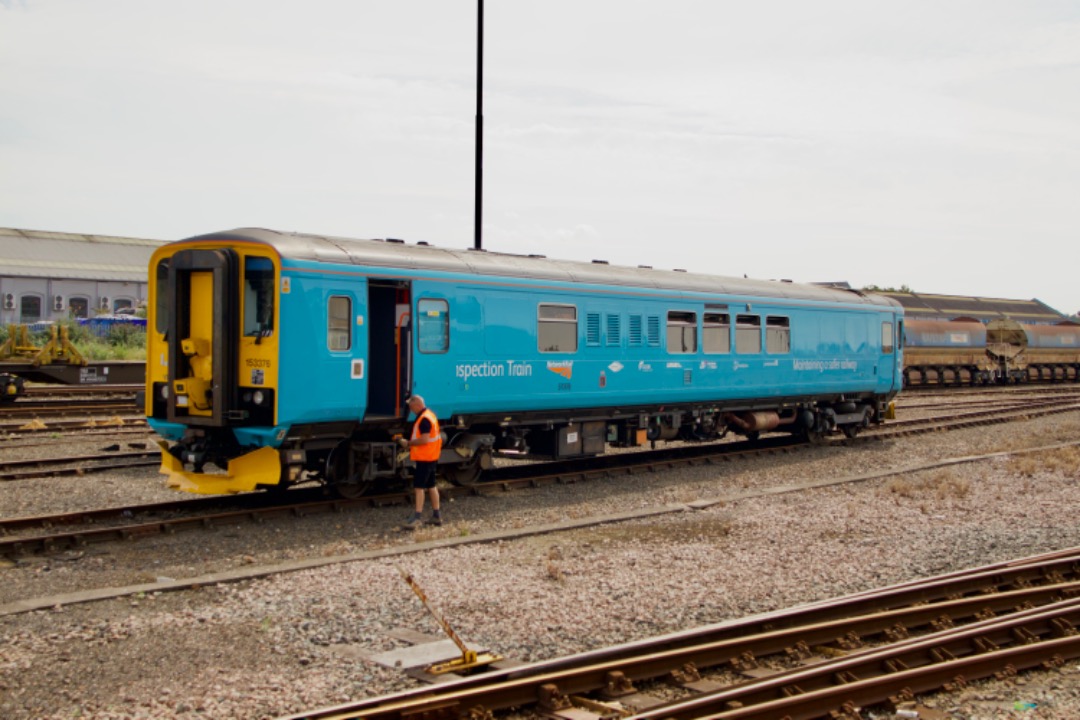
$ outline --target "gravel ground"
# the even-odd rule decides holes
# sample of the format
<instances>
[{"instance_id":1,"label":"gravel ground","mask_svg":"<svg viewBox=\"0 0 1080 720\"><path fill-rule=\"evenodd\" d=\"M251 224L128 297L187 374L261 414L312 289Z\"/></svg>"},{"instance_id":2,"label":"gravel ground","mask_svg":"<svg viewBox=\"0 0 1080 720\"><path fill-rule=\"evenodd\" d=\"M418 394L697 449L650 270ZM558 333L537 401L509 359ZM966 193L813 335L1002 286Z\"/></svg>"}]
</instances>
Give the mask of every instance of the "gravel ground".
<instances>
[{"instance_id":1,"label":"gravel ground","mask_svg":"<svg viewBox=\"0 0 1080 720\"><path fill-rule=\"evenodd\" d=\"M303 558L319 558L402 545L414 553L172 593L139 595L0 618L0 714L1 718L268 718L415 686L416 680L366 659L368 655L406 646L402 632L442 633L398 574L399 567L413 574L432 602L469 642L524 662L545 659L1006 559L1080 545L1080 449L1024 454L857 483L757 497L653 517L497 542L436 549L430 541L674 504L820 479L909 467L934 460L1080 440L1080 412L1036 420L845 448L827 447L717 467L695 468L472 498L445 504L446 526L407 533L397 529L407 510L397 507L253 524L89 549L51 559L32 559L0 567L0 603L93 587L120 586ZM1072 660L1063 669L986 683L923 700L957 718L1080 718L1080 663ZM11 516L176 498L152 471L42 481L0 483L0 513ZM1014 709L1014 703L1036 703L1034 709Z\"/></svg>"}]
</instances>

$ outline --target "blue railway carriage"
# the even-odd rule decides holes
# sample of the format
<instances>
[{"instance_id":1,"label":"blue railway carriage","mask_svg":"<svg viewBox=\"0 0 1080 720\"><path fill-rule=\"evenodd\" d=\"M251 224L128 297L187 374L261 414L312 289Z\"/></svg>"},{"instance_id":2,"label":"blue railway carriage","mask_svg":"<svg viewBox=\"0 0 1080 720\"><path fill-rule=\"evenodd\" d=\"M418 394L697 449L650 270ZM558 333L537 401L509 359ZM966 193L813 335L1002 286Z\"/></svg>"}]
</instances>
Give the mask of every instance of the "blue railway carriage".
<instances>
[{"instance_id":1,"label":"blue railway carriage","mask_svg":"<svg viewBox=\"0 0 1080 720\"><path fill-rule=\"evenodd\" d=\"M634 446L665 440L714 441L730 431L753 438L768 430L816 436L839 430L853 436L861 427L882 421L902 383L902 309L894 300L820 287L464 250L456 251L391 240L353 240L241 228L164 245L151 259L146 414L163 440L162 470L180 490L222 494L317 480L348 496L400 482L408 470L392 439L409 431L405 401L411 392L422 394L448 436L440 462L441 475L457 485L474 482L497 454L543 458L583 457L602 453L607 445Z\"/></svg>"}]
</instances>

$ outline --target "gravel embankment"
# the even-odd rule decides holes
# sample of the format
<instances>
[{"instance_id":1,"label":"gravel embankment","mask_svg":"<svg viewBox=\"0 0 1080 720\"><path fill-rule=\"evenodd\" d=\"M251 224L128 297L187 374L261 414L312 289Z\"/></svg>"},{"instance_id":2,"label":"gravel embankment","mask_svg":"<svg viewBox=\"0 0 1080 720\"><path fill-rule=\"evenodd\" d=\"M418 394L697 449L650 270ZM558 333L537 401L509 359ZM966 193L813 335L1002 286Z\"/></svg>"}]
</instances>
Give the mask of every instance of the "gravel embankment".
<instances>
[{"instance_id":1,"label":"gravel embankment","mask_svg":"<svg viewBox=\"0 0 1080 720\"><path fill-rule=\"evenodd\" d=\"M414 681L365 657L406 645L401 632L442 633L398 574L399 566L412 573L434 604L466 640L523 661L545 659L967 567L1080 545L1080 449L1014 456L858 483L758 497L652 517L506 541L424 550L426 541L604 515L877 470L902 468L941 459L1080 440L1080 412L1037 420L846 448L824 448L716 467L696 468L466 499L445 506L446 526L405 533L397 527L407 511L401 507L268 522L88 549L51 559L31 559L0 568L0 604L89 587L118 586L275 562L405 546L418 552L179 592L122 598L0 618L0 718L267 718L414 686ZM1080 718L1080 662L1058 671L987 683L927 700L954 718ZM152 470L0 485L0 512L8 516L175 498ZM1013 710L1015 702L1038 703L1033 710Z\"/></svg>"}]
</instances>

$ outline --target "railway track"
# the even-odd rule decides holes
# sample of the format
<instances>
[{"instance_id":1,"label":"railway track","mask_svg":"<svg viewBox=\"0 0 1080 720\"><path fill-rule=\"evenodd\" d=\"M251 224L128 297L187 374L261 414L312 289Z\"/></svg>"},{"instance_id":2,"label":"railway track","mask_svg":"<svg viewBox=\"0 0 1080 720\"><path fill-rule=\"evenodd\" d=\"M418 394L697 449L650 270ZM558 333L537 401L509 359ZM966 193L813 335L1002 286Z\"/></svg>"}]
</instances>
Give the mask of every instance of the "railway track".
<instances>
[{"instance_id":1,"label":"railway track","mask_svg":"<svg viewBox=\"0 0 1080 720\"><path fill-rule=\"evenodd\" d=\"M140 428L143 433L148 432L148 426L143 415L121 414L123 415L85 416L75 419L50 419L46 422L36 418L37 422L21 420L6 423L0 413L0 436L33 435L43 435L47 433L80 434L86 431L104 427L129 427Z\"/></svg>"},{"instance_id":2,"label":"railway track","mask_svg":"<svg viewBox=\"0 0 1080 720\"><path fill-rule=\"evenodd\" d=\"M180 500L161 504L110 508L71 513L0 520L0 556L12 557L68 550L92 544L152 537L195 529L204 529L249 522L261 523L275 517L332 514L359 508L404 505L412 501L410 492L400 491L348 499L326 497L321 488L300 487L284 492ZM514 465L489 471L484 482L468 486L445 488L442 492L445 498L466 497L616 476L660 471L686 466L720 464L772 454L791 454L814 447L791 436L773 436L754 442L735 442L603 456L582 460ZM844 444L879 441L899 436L1024 420L1039 416L1080 410L1080 404L1068 399L1043 403L1036 407L968 413L941 420L916 420L874 430L856 438L835 441ZM124 467L158 465L158 450L147 450L110 458ZM108 468L105 464L90 463L89 456L51 471L57 474L82 474ZM18 471L0 466L0 473Z\"/></svg>"},{"instance_id":3,"label":"railway track","mask_svg":"<svg viewBox=\"0 0 1080 720\"><path fill-rule=\"evenodd\" d=\"M977 679L1055 665L1080 656L1080 548L993 565L578 655L519 667L495 667L489 671L399 693L297 714L288 720L379 720L484 718L538 716L568 720L631 718L635 720L697 720L701 718L857 718L862 707L880 705L896 708L916 701L916 694L952 688Z\"/></svg>"},{"instance_id":4,"label":"railway track","mask_svg":"<svg viewBox=\"0 0 1080 720\"><path fill-rule=\"evenodd\" d=\"M112 398L86 398L71 402L55 400L24 401L4 406L0 413L0 419L9 420L52 418L67 418L78 416L113 414L134 414L139 410L133 399L123 400Z\"/></svg>"},{"instance_id":5,"label":"railway track","mask_svg":"<svg viewBox=\"0 0 1080 720\"><path fill-rule=\"evenodd\" d=\"M0 481L11 481L70 475L82 476L98 472L135 467L145 467L160 465L160 452L154 445L154 449L138 449L125 452L116 451L85 455L35 459L11 460L0 461ZM139 445L147 445L147 443L133 443Z\"/></svg>"}]
</instances>

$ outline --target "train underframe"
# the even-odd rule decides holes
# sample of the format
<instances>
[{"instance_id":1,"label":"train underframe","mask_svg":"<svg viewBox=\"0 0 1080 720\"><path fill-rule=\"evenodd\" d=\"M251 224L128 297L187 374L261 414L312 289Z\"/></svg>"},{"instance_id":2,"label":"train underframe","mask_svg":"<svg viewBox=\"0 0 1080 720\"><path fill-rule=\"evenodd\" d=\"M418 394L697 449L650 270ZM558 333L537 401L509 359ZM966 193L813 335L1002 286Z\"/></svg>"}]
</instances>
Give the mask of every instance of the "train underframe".
<instances>
[{"instance_id":1,"label":"train underframe","mask_svg":"<svg viewBox=\"0 0 1080 720\"><path fill-rule=\"evenodd\" d=\"M584 458L603 454L607 447L639 447L667 441L714 442L732 433L753 440L769 432L795 434L816 442L833 432L854 438L862 429L891 417L890 397L865 395L775 404L667 408L578 410L572 414L555 412L446 418L442 423L445 443L439 463L440 476L456 486L477 483L498 457L537 460ZM407 452L397 446L394 438L408 431L401 423L362 424L339 422L293 426L280 448L241 448L230 429L190 429L182 440L170 446L163 445L162 472L170 476L170 485L185 491L210 494L231 493L263 489L279 490L303 483L318 482L343 498L405 489L412 468Z\"/></svg>"},{"instance_id":2,"label":"train underframe","mask_svg":"<svg viewBox=\"0 0 1080 720\"><path fill-rule=\"evenodd\" d=\"M1026 363L1022 365L1004 364L989 368L972 365L945 365L941 364L909 366L904 369L904 387L933 385L946 386L970 386L1004 384L1016 384L1030 382L1080 382L1080 363Z\"/></svg>"}]
</instances>

